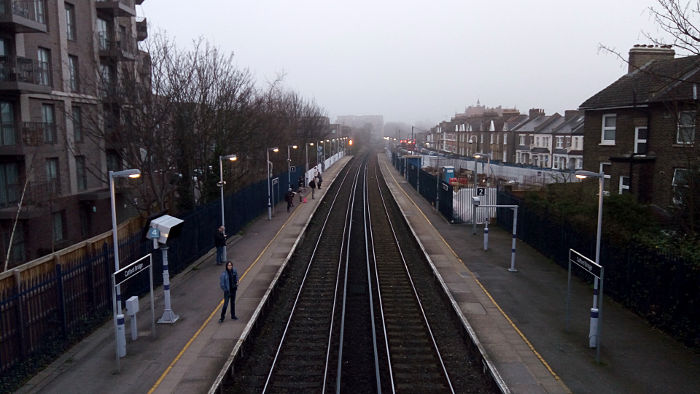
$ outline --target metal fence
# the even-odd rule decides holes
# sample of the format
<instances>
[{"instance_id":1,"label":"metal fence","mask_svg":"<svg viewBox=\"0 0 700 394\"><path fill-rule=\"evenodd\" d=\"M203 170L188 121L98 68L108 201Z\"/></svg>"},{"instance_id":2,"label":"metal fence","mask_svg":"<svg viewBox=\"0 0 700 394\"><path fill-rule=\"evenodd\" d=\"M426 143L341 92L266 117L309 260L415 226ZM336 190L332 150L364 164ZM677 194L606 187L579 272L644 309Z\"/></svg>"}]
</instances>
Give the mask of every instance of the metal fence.
<instances>
[{"instance_id":1,"label":"metal fence","mask_svg":"<svg viewBox=\"0 0 700 394\"><path fill-rule=\"evenodd\" d=\"M642 245L612 245L604 236L601 241L600 263L605 267L605 293L636 313L648 319L650 323L670 333L690 346L700 346L700 294L700 270L697 263L681 257L668 250L651 249ZM527 202L504 191L498 193L498 204L519 204L517 233L519 238L564 268L568 267L568 250L572 248L587 256L595 256L595 234L581 233L565 222L557 222L551 217L535 211L527 206ZM498 224L511 232L513 212L509 209L499 209ZM582 280L590 280L590 276L582 276Z\"/></svg>"},{"instance_id":2,"label":"metal fence","mask_svg":"<svg viewBox=\"0 0 700 394\"><path fill-rule=\"evenodd\" d=\"M87 334L111 313L112 305L110 276L114 271L114 260L110 237L105 236L97 245L87 246L68 257L50 259L44 264L11 275L0 287L0 371L3 375L12 368L36 355L51 357L60 354L67 345ZM221 200L216 200L179 217L185 221L180 235L167 249L170 274L177 274L214 247L213 235L221 221ZM236 234L248 223L267 211L267 179L246 187L235 194L224 197L227 233ZM119 240L119 253L122 267L153 251L155 272L162 272L162 249L152 251L152 242L145 238L145 231L133 231ZM145 294L149 288L149 278L141 274L122 286L122 299L127 299L131 295ZM278 203L289 186L288 173L278 174L278 188L284 192L275 192L273 204ZM298 167L291 174L292 184L296 185L295 179L303 175L303 168ZM154 275L154 285L162 284L162 275Z\"/></svg>"}]
</instances>

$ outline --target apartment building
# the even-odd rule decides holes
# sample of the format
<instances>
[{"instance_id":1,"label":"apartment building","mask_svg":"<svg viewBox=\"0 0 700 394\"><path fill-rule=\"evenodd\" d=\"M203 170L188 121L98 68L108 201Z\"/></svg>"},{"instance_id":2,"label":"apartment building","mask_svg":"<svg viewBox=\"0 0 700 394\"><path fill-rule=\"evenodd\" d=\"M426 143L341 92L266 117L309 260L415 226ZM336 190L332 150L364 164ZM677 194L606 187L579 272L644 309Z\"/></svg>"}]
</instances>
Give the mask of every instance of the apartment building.
<instances>
[{"instance_id":1,"label":"apartment building","mask_svg":"<svg viewBox=\"0 0 700 394\"><path fill-rule=\"evenodd\" d=\"M145 55L138 50L137 42L147 37L146 20L137 22L135 6L143 0L0 0L0 251L3 263L11 242L10 266L30 260L109 229L111 225L107 170L120 168L119 155L104 137L104 129L108 126L103 113L118 114L119 109L110 97L122 73L134 72L137 60Z\"/></svg>"}]
</instances>

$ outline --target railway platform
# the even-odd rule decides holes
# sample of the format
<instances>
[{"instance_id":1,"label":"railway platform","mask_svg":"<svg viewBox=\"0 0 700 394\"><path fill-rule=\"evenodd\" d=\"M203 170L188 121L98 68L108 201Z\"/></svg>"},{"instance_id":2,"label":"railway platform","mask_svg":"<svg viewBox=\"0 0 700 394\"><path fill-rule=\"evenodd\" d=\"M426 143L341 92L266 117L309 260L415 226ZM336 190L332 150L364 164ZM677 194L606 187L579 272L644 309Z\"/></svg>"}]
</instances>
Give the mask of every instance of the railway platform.
<instances>
[{"instance_id":1,"label":"railway platform","mask_svg":"<svg viewBox=\"0 0 700 394\"><path fill-rule=\"evenodd\" d=\"M567 271L522 242L516 241L516 272L509 272L512 234L494 226L489 227L489 251L483 251L483 226L472 236L472 224L458 225L450 224L399 174L385 154L379 154L379 162L387 183L403 212L477 336L504 380L513 392L528 393L681 393L700 392L700 355L650 326L642 319L608 298L604 299L601 339L600 363L596 363L596 350L588 347L589 312L592 301L592 286L572 278L570 326L566 328Z\"/></svg>"},{"instance_id":2,"label":"railway platform","mask_svg":"<svg viewBox=\"0 0 700 394\"><path fill-rule=\"evenodd\" d=\"M483 252L481 235L471 236L471 226L449 224L403 180L384 155L380 154L380 165L394 196L482 345L506 384L516 393L553 393L696 392L700 386L700 356L646 325L641 319L606 299L602 339L601 364L595 364L595 351L587 346L587 312L590 307L590 288L576 280L572 295L572 310L581 312L584 322L573 323L569 331L564 330L566 271L518 241L515 273L509 272L511 235L492 226L490 234L490 251ZM265 214L229 241L228 254L239 274L240 279L236 302L237 319L218 323L222 300L217 279L223 268L215 264L214 250L171 281L172 310L181 316L174 325L156 325L157 336L151 339L149 312L142 301L139 318L140 336L136 341L127 340L127 356L120 361L121 371L116 373L113 325L109 322L70 350L22 387L19 392L86 393L206 392L230 355L231 349L248 328L256 308L282 264L289 256L327 187L350 158L345 157L324 172L324 188L316 191L316 200L306 193L307 203L298 204L289 215L282 204L269 222ZM163 310L162 287L156 290L156 315Z\"/></svg>"},{"instance_id":3,"label":"railway platform","mask_svg":"<svg viewBox=\"0 0 700 394\"><path fill-rule=\"evenodd\" d=\"M199 393L208 391L234 346L243 333L278 269L287 258L328 187L351 156L346 156L325 170L323 188L316 190L312 200L309 187L304 194L307 203L300 203L297 196L293 212L286 213L286 201L277 205L271 220L267 221L267 212L238 234L230 238L227 247L227 256L234 264L240 278L236 301L236 314L239 320L230 320L230 311L222 324L218 322L223 301L219 283L219 276L224 268L215 264L215 248L170 281L172 310L180 317L174 324L156 324L156 339L151 338L150 309L146 298L141 301L139 316L139 338L132 342L127 331L127 355L120 360L120 370L117 374L113 324L111 320L67 352L24 385L18 393ZM163 310L162 286L155 290L156 319Z\"/></svg>"}]
</instances>

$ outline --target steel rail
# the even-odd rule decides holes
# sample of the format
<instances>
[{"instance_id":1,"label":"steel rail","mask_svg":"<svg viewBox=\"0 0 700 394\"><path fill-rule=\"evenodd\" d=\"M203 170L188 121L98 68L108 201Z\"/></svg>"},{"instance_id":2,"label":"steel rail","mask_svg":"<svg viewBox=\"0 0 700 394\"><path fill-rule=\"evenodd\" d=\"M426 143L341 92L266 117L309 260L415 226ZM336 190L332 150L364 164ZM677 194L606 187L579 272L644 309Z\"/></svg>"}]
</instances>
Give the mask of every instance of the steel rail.
<instances>
[{"instance_id":1,"label":"steel rail","mask_svg":"<svg viewBox=\"0 0 700 394\"><path fill-rule=\"evenodd\" d=\"M350 171L345 173L340 186L333 197L330 209L329 209L322 226L321 231L317 239L311 256L303 277L302 282L296 295L289 318L288 318L279 344L276 350L274 358L269 370L262 393L266 392L268 388L283 345L287 336L288 331L296 310L302 291L304 290L309 271L315 259L319 246L321 240L326 230L327 225L343 186ZM344 243L346 229L344 227L343 234L343 241ZM340 253L342 257L343 246L341 246ZM324 371L324 390L325 388L325 377L326 373ZM337 278L336 280L336 292L337 290ZM346 212L346 222L348 217ZM332 329L332 320L331 321L331 331ZM327 368L327 361L326 363L326 370ZM332 319L333 313L330 318Z\"/></svg>"},{"instance_id":2,"label":"steel rail","mask_svg":"<svg viewBox=\"0 0 700 394\"><path fill-rule=\"evenodd\" d=\"M336 382L336 393L340 393L342 370L342 360L344 337L345 316L346 310L348 273L350 253L346 253L345 258L345 268L342 299L342 306L340 328L340 333L338 347L337 369ZM349 225L347 231L347 241L346 245L350 246L350 240L352 232L352 218L360 173L363 167L366 167L366 161L360 165L356 174L351 191L350 204L347 212L346 221ZM332 335L329 335L329 339L327 353L327 363L330 352ZM325 389L327 370L324 376L323 393ZM341 277L337 274L337 278ZM332 323L331 330L332 332Z\"/></svg>"},{"instance_id":3,"label":"steel rail","mask_svg":"<svg viewBox=\"0 0 700 394\"><path fill-rule=\"evenodd\" d=\"M395 229L389 213L385 198L379 181L379 175L377 175L376 178L377 187L379 192L387 219L401 258L402 263L404 267L414 295L430 337L436 355L440 362L444 377L450 389L451 394L455 392L450 378L446 368L429 322L425 313L425 311L417 291L415 287L414 282L407 264L400 244L396 235ZM379 170L374 170L378 173L379 173Z\"/></svg>"}]
</instances>

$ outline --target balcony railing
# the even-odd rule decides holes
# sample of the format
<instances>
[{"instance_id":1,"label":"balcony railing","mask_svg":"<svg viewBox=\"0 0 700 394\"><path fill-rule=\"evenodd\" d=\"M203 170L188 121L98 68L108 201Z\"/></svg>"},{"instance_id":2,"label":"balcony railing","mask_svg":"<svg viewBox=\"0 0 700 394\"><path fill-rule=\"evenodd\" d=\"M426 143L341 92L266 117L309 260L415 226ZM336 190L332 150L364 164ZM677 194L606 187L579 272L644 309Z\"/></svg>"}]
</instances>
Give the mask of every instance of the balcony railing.
<instances>
[{"instance_id":1,"label":"balcony railing","mask_svg":"<svg viewBox=\"0 0 700 394\"><path fill-rule=\"evenodd\" d=\"M0 0L0 25L15 33L46 32L46 23L45 6L43 0Z\"/></svg>"},{"instance_id":2,"label":"balcony railing","mask_svg":"<svg viewBox=\"0 0 700 394\"><path fill-rule=\"evenodd\" d=\"M115 16L136 16L134 0L96 0L96 9L111 13Z\"/></svg>"},{"instance_id":3,"label":"balcony railing","mask_svg":"<svg viewBox=\"0 0 700 394\"><path fill-rule=\"evenodd\" d=\"M40 63L32 59L22 57L8 56L0 56L0 90L14 90L32 92L41 92L43 93L51 91L51 68L49 63Z\"/></svg>"},{"instance_id":4,"label":"balcony railing","mask_svg":"<svg viewBox=\"0 0 700 394\"><path fill-rule=\"evenodd\" d=\"M136 46L135 39L130 36L120 36L115 39L111 38L106 32L98 32L98 47L100 52L100 56L109 57L119 57L126 59L134 60L136 55Z\"/></svg>"}]
</instances>

